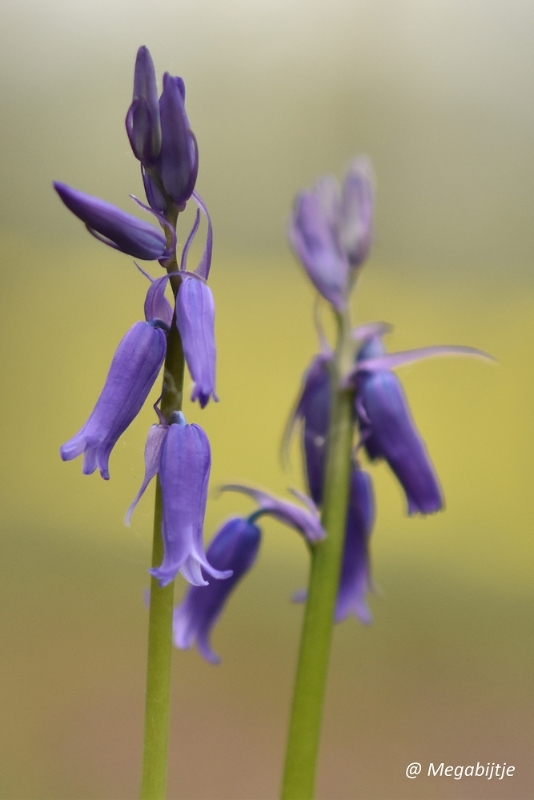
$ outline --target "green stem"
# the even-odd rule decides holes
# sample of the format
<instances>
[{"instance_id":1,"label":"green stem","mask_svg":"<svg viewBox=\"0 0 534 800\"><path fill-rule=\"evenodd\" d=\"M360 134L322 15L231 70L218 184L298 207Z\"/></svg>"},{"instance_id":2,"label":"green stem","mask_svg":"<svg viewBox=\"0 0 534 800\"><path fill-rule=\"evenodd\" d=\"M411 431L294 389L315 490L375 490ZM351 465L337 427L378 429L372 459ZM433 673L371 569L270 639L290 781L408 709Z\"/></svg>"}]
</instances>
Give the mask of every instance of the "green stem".
<instances>
[{"instance_id":1,"label":"green stem","mask_svg":"<svg viewBox=\"0 0 534 800\"><path fill-rule=\"evenodd\" d=\"M323 706L332 633L344 542L349 489L353 432L353 392L336 388L353 355L350 339L350 322L348 315L338 319L339 334L334 375L333 399L328 441L328 451L322 521L328 536L324 541L313 547L310 576L290 722L282 795L283 800L310 800L313 796Z\"/></svg>"},{"instance_id":2,"label":"green stem","mask_svg":"<svg viewBox=\"0 0 534 800\"><path fill-rule=\"evenodd\" d=\"M152 577L150 593L148 648L143 764L140 796L141 800L164 800L166 794L170 706L173 604L174 582L161 589L156 579ZM166 420L174 410L181 410L184 372L184 358L181 340L174 319L167 339L167 350L164 368L164 392L161 404L161 410ZM162 498L160 482L158 477L156 490L152 559L152 567L158 567L163 560L164 550L161 528L162 516ZM175 296L179 286L180 276L172 276L171 283ZM176 257L165 266L170 273L176 269ZM168 215L172 224L176 225L177 214L172 208Z\"/></svg>"}]
</instances>

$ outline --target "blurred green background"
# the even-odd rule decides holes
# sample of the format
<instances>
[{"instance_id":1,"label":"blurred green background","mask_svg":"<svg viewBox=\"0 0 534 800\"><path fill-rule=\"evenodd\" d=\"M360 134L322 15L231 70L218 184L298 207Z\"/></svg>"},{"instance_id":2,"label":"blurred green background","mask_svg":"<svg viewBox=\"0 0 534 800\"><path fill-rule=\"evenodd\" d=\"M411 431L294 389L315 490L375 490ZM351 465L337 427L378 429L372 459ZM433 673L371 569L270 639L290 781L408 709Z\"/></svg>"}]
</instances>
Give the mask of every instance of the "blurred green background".
<instances>
[{"instance_id":1,"label":"blurred green background","mask_svg":"<svg viewBox=\"0 0 534 800\"><path fill-rule=\"evenodd\" d=\"M317 347L311 314L314 295L286 247L285 228L294 193L324 172L340 175L353 155L365 151L376 166L378 198L376 244L354 303L357 319L392 321L391 349L455 342L486 349L500 361L496 367L469 360L439 360L403 369L403 382L445 490L447 511L430 518L407 520L401 491L384 465L372 466L379 509L372 545L374 577L382 593L371 600L375 623L367 629L350 619L335 631L318 784L319 800L430 798L526 799L534 794L532 758L534 550L532 540L534 162L534 5L518 0L331 0L231 0L219 2L4 0L0 10L1 161L2 491L0 553L0 797L4 800L120 800L136 797L141 745L147 620L142 598L150 555L151 491L142 502L128 530L121 520L142 478L144 437L154 414L148 406L121 439L111 458L111 482L81 476L81 463L61 464L57 447L76 432L92 409L120 336L141 316L146 283L126 257L93 241L53 194L49 182L56 178L136 212L127 195L141 192L140 177L123 128L138 45L149 45L160 76L166 69L186 79L188 111L201 151L199 190L211 210L216 238L211 282L217 301L218 385L221 402L202 411L187 404L186 416L206 428L213 447L212 488L235 479L279 491L302 484L297 444L289 475L278 459L280 436L304 369ZM267 522L261 559L230 603L213 637L224 662L214 669L193 652L175 654L169 795L180 800L261 800L277 796L302 611L288 600L306 581L306 552L296 534ZM515 777L502 781L404 777L411 761L457 764L505 762L516 766ZM206 520L207 538L227 515L252 508L246 499L212 492Z\"/></svg>"}]
</instances>

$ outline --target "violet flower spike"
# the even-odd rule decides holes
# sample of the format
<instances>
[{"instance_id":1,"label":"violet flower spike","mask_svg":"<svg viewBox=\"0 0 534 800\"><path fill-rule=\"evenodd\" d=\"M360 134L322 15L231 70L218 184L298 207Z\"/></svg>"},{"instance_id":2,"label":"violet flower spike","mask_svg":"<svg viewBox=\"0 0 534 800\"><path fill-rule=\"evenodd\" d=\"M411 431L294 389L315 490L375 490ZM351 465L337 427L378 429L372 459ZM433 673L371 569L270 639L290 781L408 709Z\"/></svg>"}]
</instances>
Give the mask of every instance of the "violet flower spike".
<instances>
[{"instance_id":1,"label":"violet flower spike","mask_svg":"<svg viewBox=\"0 0 534 800\"><path fill-rule=\"evenodd\" d=\"M258 516L260 511L264 514L272 516L302 534L308 543L313 544L326 538L326 533L321 525L319 512L312 500L299 494L300 498L309 507L305 509L285 500L281 500L264 491L240 484L229 484L222 487L220 491L235 491L243 493L254 499L258 504L259 508L254 517Z\"/></svg>"},{"instance_id":2,"label":"violet flower spike","mask_svg":"<svg viewBox=\"0 0 534 800\"><path fill-rule=\"evenodd\" d=\"M191 130L185 109L185 87L182 79L165 73L163 79L163 90L159 103L161 126L161 152L158 168L165 190L181 211L195 188L198 170L198 150L195 136Z\"/></svg>"},{"instance_id":3,"label":"violet flower spike","mask_svg":"<svg viewBox=\"0 0 534 800\"><path fill-rule=\"evenodd\" d=\"M158 470L162 494L162 535L164 546L164 557L160 566L149 571L163 587L172 582L179 571L192 585L203 586L207 584L201 570L217 579L223 579L231 576L231 570L216 570L207 560L202 539L202 535L211 462L211 453L208 438L202 429L196 424L187 424L183 412L174 412L172 416L161 447Z\"/></svg>"},{"instance_id":4,"label":"violet flower spike","mask_svg":"<svg viewBox=\"0 0 534 800\"><path fill-rule=\"evenodd\" d=\"M213 581L207 586L194 586L190 587L182 603L174 609L173 630L174 643L178 648L189 649L195 642L202 656L208 661L214 664L220 663L220 659L210 645L210 634L233 590L256 561L261 539L261 531L252 521L238 517L234 517L226 521L210 543L206 555L209 562L219 570L231 570L231 576L225 580Z\"/></svg>"},{"instance_id":5,"label":"violet flower spike","mask_svg":"<svg viewBox=\"0 0 534 800\"><path fill-rule=\"evenodd\" d=\"M322 296L340 313L346 306L348 286L349 266L346 256L340 249L329 215L331 210L324 207L317 191L312 190L303 192L297 197L288 232L290 242L297 257L304 267L310 279Z\"/></svg>"},{"instance_id":6,"label":"violet flower spike","mask_svg":"<svg viewBox=\"0 0 534 800\"><path fill-rule=\"evenodd\" d=\"M102 242L128 255L145 260L157 260L171 256L168 250L164 234L158 229L111 204L59 182L54 182L54 187L63 202L71 212L84 222L89 232Z\"/></svg>"},{"instance_id":7,"label":"violet flower spike","mask_svg":"<svg viewBox=\"0 0 534 800\"><path fill-rule=\"evenodd\" d=\"M154 65L148 48L143 46L138 49L135 63L133 100L126 117L126 129L131 146L135 156L145 167L153 164L159 156L161 148L161 131L159 105L156 78Z\"/></svg>"},{"instance_id":8,"label":"violet flower spike","mask_svg":"<svg viewBox=\"0 0 534 800\"><path fill-rule=\"evenodd\" d=\"M198 399L201 407L206 407L211 395L215 401L219 400L215 391L216 352L214 330L215 306L211 290L201 278L185 277L180 286L176 299L176 324L181 337L185 357L194 385L191 397L193 401Z\"/></svg>"},{"instance_id":9,"label":"violet flower spike","mask_svg":"<svg viewBox=\"0 0 534 800\"><path fill-rule=\"evenodd\" d=\"M60 448L61 457L64 461L71 460L84 453L83 474L92 474L98 466L103 479L109 479L109 456L116 442L140 411L159 373L166 355L166 335L159 320L136 323L122 339L113 358L104 387L88 420L76 435Z\"/></svg>"}]
</instances>

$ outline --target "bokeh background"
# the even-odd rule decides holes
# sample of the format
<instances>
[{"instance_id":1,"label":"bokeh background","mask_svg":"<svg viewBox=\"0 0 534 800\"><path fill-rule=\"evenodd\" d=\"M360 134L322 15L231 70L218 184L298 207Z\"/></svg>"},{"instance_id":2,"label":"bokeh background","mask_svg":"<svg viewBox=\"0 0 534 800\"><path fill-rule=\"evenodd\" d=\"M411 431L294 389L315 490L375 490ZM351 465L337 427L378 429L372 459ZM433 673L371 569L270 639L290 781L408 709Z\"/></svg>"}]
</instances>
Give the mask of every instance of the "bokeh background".
<instances>
[{"instance_id":1,"label":"bokeh background","mask_svg":"<svg viewBox=\"0 0 534 800\"><path fill-rule=\"evenodd\" d=\"M0 729L0 797L4 800L120 800L136 797L141 747L147 618L143 602L149 563L152 491L142 501L129 530L121 520L142 478L144 437L154 414L148 406L122 438L111 459L111 482L81 476L81 463L61 464L57 448L83 424L98 394L117 342L141 314L146 283L126 257L93 241L56 198L49 183L56 178L136 212L127 193L141 194L139 173L123 128L138 45L149 45L160 76L165 69L185 77L189 117L199 141L201 164L198 186L212 213L216 246L211 280L217 303L220 404L185 408L189 421L201 421L212 441L214 465L206 526L207 539L226 516L252 508L245 498L215 495L216 486L233 479L281 491L302 484L297 444L289 474L279 465L279 439L304 369L317 347L311 313L315 297L285 244L285 228L294 193L328 171L340 176L353 155L364 152L372 158L377 176L376 243L355 302L357 319L392 321L391 350L446 342L468 344L492 352L498 366L463 359L428 362L403 369L403 383L445 489L447 510L431 518L407 519L402 494L385 465L372 466L379 508L372 545L374 577L381 592L370 599L375 621L368 629L351 619L335 630L318 783L319 799L492 798L524 800L534 793L532 757L534 548L532 542L534 166L534 5L520 0L200 0L79 0L3 0L0 11L0 146L1 346ZM169 796L181 800L257 800L277 797L302 611L288 600L306 582L306 552L296 534L267 522L260 562L230 602L213 638L223 663L215 669L193 652L175 652ZM457 764L505 762L516 766L515 776L504 781L404 777L411 761Z\"/></svg>"}]
</instances>

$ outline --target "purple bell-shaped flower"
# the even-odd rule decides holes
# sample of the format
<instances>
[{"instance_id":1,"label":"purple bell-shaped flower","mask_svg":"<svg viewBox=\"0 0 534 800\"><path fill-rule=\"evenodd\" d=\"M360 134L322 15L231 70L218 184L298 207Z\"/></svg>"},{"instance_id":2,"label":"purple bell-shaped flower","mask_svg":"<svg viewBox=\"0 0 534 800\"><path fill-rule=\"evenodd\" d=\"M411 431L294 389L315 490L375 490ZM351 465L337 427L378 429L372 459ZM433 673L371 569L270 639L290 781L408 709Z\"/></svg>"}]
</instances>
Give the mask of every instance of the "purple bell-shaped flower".
<instances>
[{"instance_id":1,"label":"purple bell-shaped flower","mask_svg":"<svg viewBox=\"0 0 534 800\"><path fill-rule=\"evenodd\" d=\"M166 335L172 319L172 309L162 294L169 277L165 276L153 282L148 292L145 307L146 322L137 322L122 339L113 358L104 387L88 420L76 435L60 448L61 458L65 461L73 459L84 452L83 474L91 474L98 467L103 478L109 479L108 463L110 454L116 442L140 411L158 375L166 355Z\"/></svg>"},{"instance_id":2,"label":"purple bell-shaped flower","mask_svg":"<svg viewBox=\"0 0 534 800\"><path fill-rule=\"evenodd\" d=\"M222 571L231 570L231 577L224 580L213 581L207 586L191 586L182 602L174 611L173 629L174 641L177 647L188 650L195 642L203 658L216 665L220 660L212 648L210 642L211 631L218 619L232 591L254 564L258 554L261 538L261 530L252 522L238 516L226 521L210 543L206 553L206 558L212 566Z\"/></svg>"}]
</instances>

